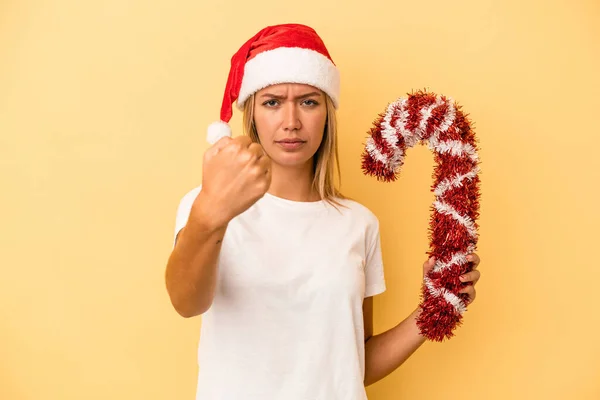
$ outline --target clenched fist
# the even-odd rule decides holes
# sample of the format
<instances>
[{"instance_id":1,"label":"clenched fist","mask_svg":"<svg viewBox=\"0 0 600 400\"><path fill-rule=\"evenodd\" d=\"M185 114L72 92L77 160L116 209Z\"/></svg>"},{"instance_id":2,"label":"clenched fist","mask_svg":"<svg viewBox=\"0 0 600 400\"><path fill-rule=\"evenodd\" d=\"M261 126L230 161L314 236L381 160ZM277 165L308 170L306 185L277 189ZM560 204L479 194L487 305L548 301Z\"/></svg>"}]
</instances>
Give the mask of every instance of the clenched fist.
<instances>
[{"instance_id":1,"label":"clenched fist","mask_svg":"<svg viewBox=\"0 0 600 400\"><path fill-rule=\"evenodd\" d=\"M203 162L203 170L202 189L192 209L192 213L197 212L211 219L212 223L217 226L225 225L232 219L246 210L262 197L268 191L271 181L271 161L260 144L252 142L248 136L241 136L233 139L228 137L222 138L206 151Z\"/></svg>"}]
</instances>

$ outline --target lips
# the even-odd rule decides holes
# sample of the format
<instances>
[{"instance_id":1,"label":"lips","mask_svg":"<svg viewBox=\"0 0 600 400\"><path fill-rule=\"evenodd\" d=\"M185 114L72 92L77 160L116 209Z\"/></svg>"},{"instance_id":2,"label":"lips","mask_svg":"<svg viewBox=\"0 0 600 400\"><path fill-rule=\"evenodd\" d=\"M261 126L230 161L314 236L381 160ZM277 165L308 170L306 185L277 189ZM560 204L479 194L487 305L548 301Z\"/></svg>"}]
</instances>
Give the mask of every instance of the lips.
<instances>
[{"instance_id":1,"label":"lips","mask_svg":"<svg viewBox=\"0 0 600 400\"><path fill-rule=\"evenodd\" d=\"M306 142L300 139L284 139L282 140L276 141L276 143L287 143L291 144L296 143L302 143Z\"/></svg>"},{"instance_id":2,"label":"lips","mask_svg":"<svg viewBox=\"0 0 600 400\"><path fill-rule=\"evenodd\" d=\"M281 148L286 151L294 151L298 150L302 148L306 142L300 139L296 138L287 138L275 142L275 144Z\"/></svg>"}]
</instances>

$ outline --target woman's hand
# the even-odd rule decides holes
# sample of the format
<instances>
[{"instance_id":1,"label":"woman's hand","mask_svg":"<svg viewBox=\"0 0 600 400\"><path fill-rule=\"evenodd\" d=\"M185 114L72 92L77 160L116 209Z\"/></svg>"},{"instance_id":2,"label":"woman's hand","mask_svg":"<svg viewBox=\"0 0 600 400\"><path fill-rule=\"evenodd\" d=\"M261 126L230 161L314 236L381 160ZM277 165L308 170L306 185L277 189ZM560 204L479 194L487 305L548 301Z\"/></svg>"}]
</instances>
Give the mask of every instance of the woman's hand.
<instances>
[{"instance_id":1,"label":"woman's hand","mask_svg":"<svg viewBox=\"0 0 600 400\"><path fill-rule=\"evenodd\" d=\"M458 293L466 293L468 296L467 304L471 304L474 300L476 296L475 284L479 281L481 274L477 269L477 268L480 263L480 259L478 255L474 253L467 255L467 261L474 263L471 271L460 276L461 282L468 284ZM435 258L432 257L427 261L423 265L423 272L425 276L432 270L435 264Z\"/></svg>"},{"instance_id":2,"label":"woman's hand","mask_svg":"<svg viewBox=\"0 0 600 400\"><path fill-rule=\"evenodd\" d=\"M271 181L271 161L260 144L251 142L250 137L244 135L235 138L223 137L205 152L203 161L202 184L202 190L196 199L190 215L190 219L201 219L209 214L219 227L226 225L231 219L245 211L261 198L268 191Z\"/></svg>"}]
</instances>

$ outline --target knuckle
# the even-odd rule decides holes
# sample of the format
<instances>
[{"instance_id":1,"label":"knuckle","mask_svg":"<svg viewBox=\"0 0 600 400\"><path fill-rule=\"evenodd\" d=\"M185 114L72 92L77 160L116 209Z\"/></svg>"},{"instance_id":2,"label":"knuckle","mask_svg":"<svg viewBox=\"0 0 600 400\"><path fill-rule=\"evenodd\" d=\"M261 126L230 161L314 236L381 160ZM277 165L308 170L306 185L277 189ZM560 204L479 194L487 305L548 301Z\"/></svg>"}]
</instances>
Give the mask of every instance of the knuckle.
<instances>
[{"instance_id":1,"label":"knuckle","mask_svg":"<svg viewBox=\"0 0 600 400\"><path fill-rule=\"evenodd\" d=\"M232 140L231 138L226 136L219 139L213 146L214 147L223 147L229 144Z\"/></svg>"},{"instance_id":2,"label":"knuckle","mask_svg":"<svg viewBox=\"0 0 600 400\"><path fill-rule=\"evenodd\" d=\"M253 142L249 144L249 149L251 149L255 151L262 151L262 146L261 146L257 143Z\"/></svg>"},{"instance_id":3,"label":"knuckle","mask_svg":"<svg viewBox=\"0 0 600 400\"><path fill-rule=\"evenodd\" d=\"M241 149L239 155L240 159L241 159L244 161L249 161L256 158L256 155L250 151L249 151L246 149Z\"/></svg>"},{"instance_id":4,"label":"knuckle","mask_svg":"<svg viewBox=\"0 0 600 400\"><path fill-rule=\"evenodd\" d=\"M242 155L243 153L245 157L252 158L256 157L255 153L250 150L247 148L242 148L241 151Z\"/></svg>"},{"instance_id":5,"label":"knuckle","mask_svg":"<svg viewBox=\"0 0 600 400\"><path fill-rule=\"evenodd\" d=\"M253 150L257 155L258 156L263 158L267 157L267 154L263 147L259 144L255 143L254 142L251 146Z\"/></svg>"},{"instance_id":6,"label":"knuckle","mask_svg":"<svg viewBox=\"0 0 600 400\"><path fill-rule=\"evenodd\" d=\"M242 150L242 147L240 143L236 141L232 141L226 146L225 150L226 149L233 152L238 152Z\"/></svg>"},{"instance_id":7,"label":"knuckle","mask_svg":"<svg viewBox=\"0 0 600 400\"><path fill-rule=\"evenodd\" d=\"M234 139L237 144L241 146L248 147L248 146L251 142L251 140L248 136L242 135L243 136L239 136Z\"/></svg>"},{"instance_id":8,"label":"knuckle","mask_svg":"<svg viewBox=\"0 0 600 400\"><path fill-rule=\"evenodd\" d=\"M260 177L263 173L263 169L259 166L261 165L254 165L252 168L252 174L256 177Z\"/></svg>"},{"instance_id":9,"label":"knuckle","mask_svg":"<svg viewBox=\"0 0 600 400\"><path fill-rule=\"evenodd\" d=\"M257 180L263 176L265 172L265 169L258 163L256 163L251 166L250 167L248 171L251 177L255 180Z\"/></svg>"}]
</instances>

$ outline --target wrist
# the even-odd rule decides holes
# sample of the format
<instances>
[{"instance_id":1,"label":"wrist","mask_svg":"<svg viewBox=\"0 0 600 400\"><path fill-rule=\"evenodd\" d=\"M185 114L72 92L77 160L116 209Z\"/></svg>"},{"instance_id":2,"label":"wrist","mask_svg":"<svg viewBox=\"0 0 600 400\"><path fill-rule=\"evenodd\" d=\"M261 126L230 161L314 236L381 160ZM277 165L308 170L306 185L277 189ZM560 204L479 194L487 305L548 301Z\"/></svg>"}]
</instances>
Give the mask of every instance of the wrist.
<instances>
[{"instance_id":1,"label":"wrist","mask_svg":"<svg viewBox=\"0 0 600 400\"><path fill-rule=\"evenodd\" d=\"M204 232L212 233L226 228L231 219L224 210L219 207L219 203L213 200L208 196L200 192L192 207L188 223L194 227L194 229Z\"/></svg>"},{"instance_id":2,"label":"wrist","mask_svg":"<svg viewBox=\"0 0 600 400\"><path fill-rule=\"evenodd\" d=\"M411 317L415 327L415 333L416 331L418 337L423 341L425 340L425 337L421 332L417 322L420 316L423 311L422 307L420 305L412 312Z\"/></svg>"},{"instance_id":3,"label":"wrist","mask_svg":"<svg viewBox=\"0 0 600 400\"><path fill-rule=\"evenodd\" d=\"M416 321L419 317L422 312L422 309L420 305L411 313L411 317Z\"/></svg>"}]
</instances>

